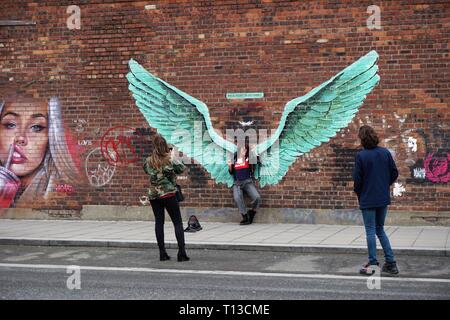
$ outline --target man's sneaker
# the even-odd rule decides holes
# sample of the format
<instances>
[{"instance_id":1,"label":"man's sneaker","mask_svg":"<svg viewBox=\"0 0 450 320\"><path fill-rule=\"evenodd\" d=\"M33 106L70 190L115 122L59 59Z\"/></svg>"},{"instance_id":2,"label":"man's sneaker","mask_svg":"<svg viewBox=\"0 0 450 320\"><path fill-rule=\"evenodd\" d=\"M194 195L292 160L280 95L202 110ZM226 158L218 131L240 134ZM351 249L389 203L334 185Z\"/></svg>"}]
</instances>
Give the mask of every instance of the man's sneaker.
<instances>
[{"instance_id":1,"label":"man's sneaker","mask_svg":"<svg viewBox=\"0 0 450 320\"><path fill-rule=\"evenodd\" d=\"M388 273L394 275L395 275L399 273L399 271L395 262L389 263L390 262L385 262L382 268L382 272Z\"/></svg>"},{"instance_id":2,"label":"man's sneaker","mask_svg":"<svg viewBox=\"0 0 450 320\"><path fill-rule=\"evenodd\" d=\"M378 263L375 265L373 265L369 263L368 263L364 265L363 265L361 269L359 271L360 274L367 275L373 275L376 271L375 267L379 267L379 263Z\"/></svg>"},{"instance_id":3,"label":"man's sneaker","mask_svg":"<svg viewBox=\"0 0 450 320\"><path fill-rule=\"evenodd\" d=\"M242 216L243 218L241 222L240 221L240 225L247 225L251 223L249 220L249 215L247 214L243 214Z\"/></svg>"}]
</instances>

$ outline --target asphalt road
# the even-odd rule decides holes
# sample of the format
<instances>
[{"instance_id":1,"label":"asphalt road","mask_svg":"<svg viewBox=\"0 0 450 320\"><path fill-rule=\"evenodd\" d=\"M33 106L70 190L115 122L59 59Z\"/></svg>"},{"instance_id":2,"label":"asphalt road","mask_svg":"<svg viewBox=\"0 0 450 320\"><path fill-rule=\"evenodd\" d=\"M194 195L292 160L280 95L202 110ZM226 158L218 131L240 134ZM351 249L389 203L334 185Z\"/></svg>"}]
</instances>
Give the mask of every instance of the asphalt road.
<instances>
[{"instance_id":1,"label":"asphalt road","mask_svg":"<svg viewBox=\"0 0 450 320\"><path fill-rule=\"evenodd\" d=\"M62 247L12 246L0 246L0 299L149 299L190 300L198 299L213 300L255 300L342 299L390 299L450 299L450 257L431 257L397 256L401 276L372 278L370 283L374 289L368 289L368 278L357 274L358 267L365 261L366 256L347 254L306 254L275 252L216 250L189 250L191 261L181 263L176 261L176 250L168 250L173 260L164 262L159 262L157 250L150 249ZM70 266L79 266L80 269L66 269Z\"/></svg>"}]
</instances>

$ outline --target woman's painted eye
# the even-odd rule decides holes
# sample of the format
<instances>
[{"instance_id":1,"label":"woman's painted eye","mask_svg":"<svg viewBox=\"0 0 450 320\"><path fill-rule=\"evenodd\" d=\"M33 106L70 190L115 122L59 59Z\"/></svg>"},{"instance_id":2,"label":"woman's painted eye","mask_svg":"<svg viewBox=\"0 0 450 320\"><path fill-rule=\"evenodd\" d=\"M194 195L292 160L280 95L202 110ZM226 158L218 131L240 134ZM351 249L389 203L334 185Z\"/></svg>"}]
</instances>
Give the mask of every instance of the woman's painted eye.
<instances>
[{"instance_id":1,"label":"woman's painted eye","mask_svg":"<svg viewBox=\"0 0 450 320\"><path fill-rule=\"evenodd\" d=\"M31 126L32 131L35 132L39 132L45 129L45 127L41 125L35 125Z\"/></svg>"},{"instance_id":2,"label":"woman's painted eye","mask_svg":"<svg viewBox=\"0 0 450 320\"><path fill-rule=\"evenodd\" d=\"M12 129L16 128L16 124L11 122L7 122L9 123L4 123L3 126L7 129Z\"/></svg>"}]
</instances>

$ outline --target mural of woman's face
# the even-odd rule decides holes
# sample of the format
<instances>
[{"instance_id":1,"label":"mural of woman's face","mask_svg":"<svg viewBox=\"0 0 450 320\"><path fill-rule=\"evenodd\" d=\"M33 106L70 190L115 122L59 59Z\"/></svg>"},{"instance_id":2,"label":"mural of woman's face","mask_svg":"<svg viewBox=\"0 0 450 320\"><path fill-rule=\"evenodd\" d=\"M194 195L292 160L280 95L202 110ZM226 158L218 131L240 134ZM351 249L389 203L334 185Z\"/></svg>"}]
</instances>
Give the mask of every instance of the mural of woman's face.
<instances>
[{"instance_id":1,"label":"mural of woman's face","mask_svg":"<svg viewBox=\"0 0 450 320\"><path fill-rule=\"evenodd\" d=\"M24 99L18 99L18 100L6 102L0 116L0 161L4 167L7 161L10 145L14 143L14 151L10 167L9 169L19 177L25 177L31 175L39 167L43 160L47 150L49 138L48 137L48 109L47 102L38 100Z\"/></svg>"}]
</instances>

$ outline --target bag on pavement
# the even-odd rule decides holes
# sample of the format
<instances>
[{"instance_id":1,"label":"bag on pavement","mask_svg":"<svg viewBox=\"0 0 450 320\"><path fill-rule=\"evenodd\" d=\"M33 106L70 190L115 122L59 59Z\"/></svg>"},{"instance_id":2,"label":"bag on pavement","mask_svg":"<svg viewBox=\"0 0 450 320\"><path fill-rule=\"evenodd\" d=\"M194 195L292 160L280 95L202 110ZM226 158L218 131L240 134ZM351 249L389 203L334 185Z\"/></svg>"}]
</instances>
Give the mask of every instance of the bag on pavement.
<instances>
[{"instance_id":1,"label":"bag on pavement","mask_svg":"<svg viewBox=\"0 0 450 320\"><path fill-rule=\"evenodd\" d=\"M195 215L191 215L188 221L188 223L187 228L183 231L188 232L196 232L202 230L202 228L196 216Z\"/></svg>"}]
</instances>

